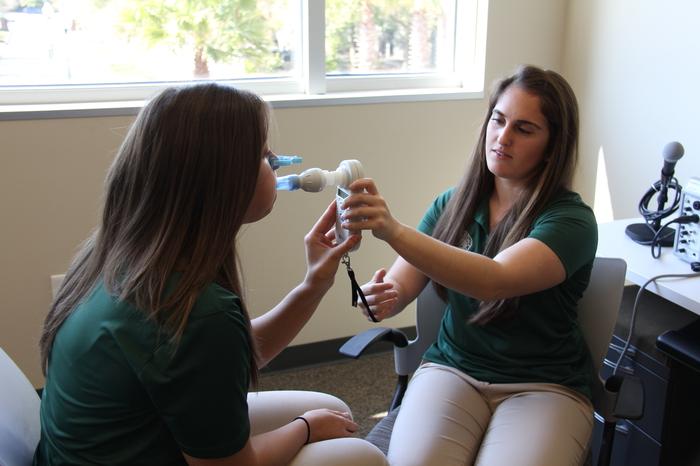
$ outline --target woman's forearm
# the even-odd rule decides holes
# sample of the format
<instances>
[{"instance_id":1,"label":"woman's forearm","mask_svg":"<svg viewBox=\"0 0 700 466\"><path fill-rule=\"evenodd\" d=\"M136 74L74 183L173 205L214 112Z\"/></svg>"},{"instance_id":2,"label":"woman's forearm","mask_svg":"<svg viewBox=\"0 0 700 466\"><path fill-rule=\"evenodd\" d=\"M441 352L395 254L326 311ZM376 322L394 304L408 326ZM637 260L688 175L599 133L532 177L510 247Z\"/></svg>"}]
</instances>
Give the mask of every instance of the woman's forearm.
<instances>
[{"instance_id":1,"label":"woman's forearm","mask_svg":"<svg viewBox=\"0 0 700 466\"><path fill-rule=\"evenodd\" d=\"M446 287L480 299L493 298L498 292L500 265L492 259L481 255L468 252L440 241L402 224L396 235L387 241L392 248L408 263L431 279Z\"/></svg>"},{"instance_id":2,"label":"woman's forearm","mask_svg":"<svg viewBox=\"0 0 700 466\"><path fill-rule=\"evenodd\" d=\"M258 349L261 367L265 365L282 351L294 338L308 321L316 310L329 288L327 285L311 284L306 281L296 287L276 306L262 316L252 319L251 324L252 330Z\"/></svg>"},{"instance_id":3,"label":"woman's forearm","mask_svg":"<svg viewBox=\"0 0 700 466\"><path fill-rule=\"evenodd\" d=\"M566 273L560 258L546 245L535 238L526 238L498 253L493 259L483 255L470 252L442 242L405 225L401 225L396 234L387 240L391 247L409 263L435 281L446 287L480 300L487 301L525 295L556 286L566 278Z\"/></svg>"},{"instance_id":4,"label":"woman's forearm","mask_svg":"<svg viewBox=\"0 0 700 466\"><path fill-rule=\"evenodd\" d=\"M250 437L243 448L236 453L228 457L211 459L195 458L182 452L189 466L283 466L289 464L306 442L307 432L306 425L301 421L293 421L275 430L255 435Z\"/></svg>"},{"instance_id":5,"label":"woman's forearm","mask_svg":"<svg viewBox=\"0 0 700 466\"><path fill-rule=\"evenodd\" d=\"M257 461L255 466L270 466L285 465L289 464L299 451L306 441L307 431L305 423L299 420L291 422L275 430L259 434L251 437L251 442Z\"/></svg>"}]
</instances>

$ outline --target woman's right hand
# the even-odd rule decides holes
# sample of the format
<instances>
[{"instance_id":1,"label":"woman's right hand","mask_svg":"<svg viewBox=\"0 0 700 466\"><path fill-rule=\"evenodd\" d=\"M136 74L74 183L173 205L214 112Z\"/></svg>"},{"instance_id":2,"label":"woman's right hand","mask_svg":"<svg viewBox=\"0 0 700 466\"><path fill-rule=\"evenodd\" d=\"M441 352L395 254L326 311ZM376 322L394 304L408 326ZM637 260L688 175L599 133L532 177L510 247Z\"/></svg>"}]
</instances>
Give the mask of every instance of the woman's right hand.
<instances>
[{"instance_id":1,"label":"woman's right hand","mask_svg":"<svg viewBox=\"0 0 700 466\"><path fill-rule=\"evenodd\" d=\"M381 321L394 315L398 304L398 292L395 288L393 283L388 282L384 282L387 271L383 268L376 271L372 279L361 287L371 311L377 321ZM363 303L358 303L364 315L370 320L369 314Z\"/></svg>"},{"instance_id":2,"label":"woman's right hand","mask_svg":"<svg viewBox=\"0 0 700 466\"><path fill-rule=\"evenodd\" d=\"M305 238L305 243L307 263L307 273L304 281L315 287L320 286L326 291L333 283L341 258L361 240L361 235L351 234L347 240L338 244L334 243L335 235L335 228L337 205L333 200Z\"/></svg>"},{"instance_id":3,"label":"woman's right hand","mask_svg":"<svg viewBox=\"0 0 700 466\"><path fill-rule=\"evenodd\" d=\"M344 437L350 437L357 431L359 426L354 422L350 413L323 408L307 411L303 415L309 424L310 432L309 443L325 440Z\"/></svg>"}]
</instances>

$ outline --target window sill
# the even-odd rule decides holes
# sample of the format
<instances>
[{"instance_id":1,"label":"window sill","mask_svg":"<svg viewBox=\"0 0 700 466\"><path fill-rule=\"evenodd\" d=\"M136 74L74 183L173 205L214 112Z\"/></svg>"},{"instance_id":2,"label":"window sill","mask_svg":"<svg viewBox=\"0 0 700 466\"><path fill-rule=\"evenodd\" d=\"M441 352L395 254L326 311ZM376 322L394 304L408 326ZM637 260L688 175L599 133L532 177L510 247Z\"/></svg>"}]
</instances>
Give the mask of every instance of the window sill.
<instances>
[{"instance_id":1,"label":"window sill","mask_svg":"<svg viewBox=\"0 0 700 466\"><path fill-rule=\"evenodd\" d=\"M341 92L321 95L290 94L286 95L264 95L263 98L274 108L287 108L388 103L479 99L483 97L483 92L466 91L461 88L433 88L428 89L393 90L387 91ZM97 102L48 104L0 105L0 121L67 118L80 118L122 116L132 116L137 114L144 104L144 101L122 101L120 102Z\"/></svg>"}]
</instances>

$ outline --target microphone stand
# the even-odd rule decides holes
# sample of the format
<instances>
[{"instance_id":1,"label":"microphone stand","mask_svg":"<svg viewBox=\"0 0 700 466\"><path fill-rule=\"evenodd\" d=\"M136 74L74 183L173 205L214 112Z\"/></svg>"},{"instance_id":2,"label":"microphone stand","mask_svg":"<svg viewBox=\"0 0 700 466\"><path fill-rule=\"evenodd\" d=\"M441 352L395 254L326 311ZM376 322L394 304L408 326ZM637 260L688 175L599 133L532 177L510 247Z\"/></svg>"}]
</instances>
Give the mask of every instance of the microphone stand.
<instances>
[{"instance_id":1,"label":"microphone stand","mask_svg":"<svg viewBox=\"0 0 700 466\"><path fill-rule=\"evenodd\" d=\"M675 235L675 229L668 227L663 227L663 231L659 232L661 228L661 220L676 211L679 203L675 202L669 209L663 208L668 200L668 192L669 184L676 192L676 199L679 198L681 187L674 178L669 179L663 179L657 182L649 189L640 202L639 207L639 211L645 219L646 223L631 224L627 226L625 231L628 237L640 244L647 245L651 245L655 236L657 238L656 243L661 246L669 247L673 246ZM656 212L651 212L647 210L647 205L655 193L658 193L657 200L657 208Z\"/></svg>"}]
</instances>

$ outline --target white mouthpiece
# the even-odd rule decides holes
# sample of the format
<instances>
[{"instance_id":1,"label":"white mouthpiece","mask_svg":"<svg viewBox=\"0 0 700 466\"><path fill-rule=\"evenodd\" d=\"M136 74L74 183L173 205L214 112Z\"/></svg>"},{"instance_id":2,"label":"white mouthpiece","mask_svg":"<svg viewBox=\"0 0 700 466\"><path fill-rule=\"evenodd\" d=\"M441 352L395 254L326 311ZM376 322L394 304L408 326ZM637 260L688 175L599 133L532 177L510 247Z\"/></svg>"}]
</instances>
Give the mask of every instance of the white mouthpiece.
<instances>
[{"instance_id":1,"label":"white mouthpiece","mask_svg":"<svg viewBox=\"0 0 700 466\"><path fill-rule=\"evenodd\" d=\"M319 168L312 168L306 170L299 175L300 181L300 187L303 191L312 192L319 192L323 190L327 183L327 179L326 175L328 172Z\"/></svg>"}]
</instances>

